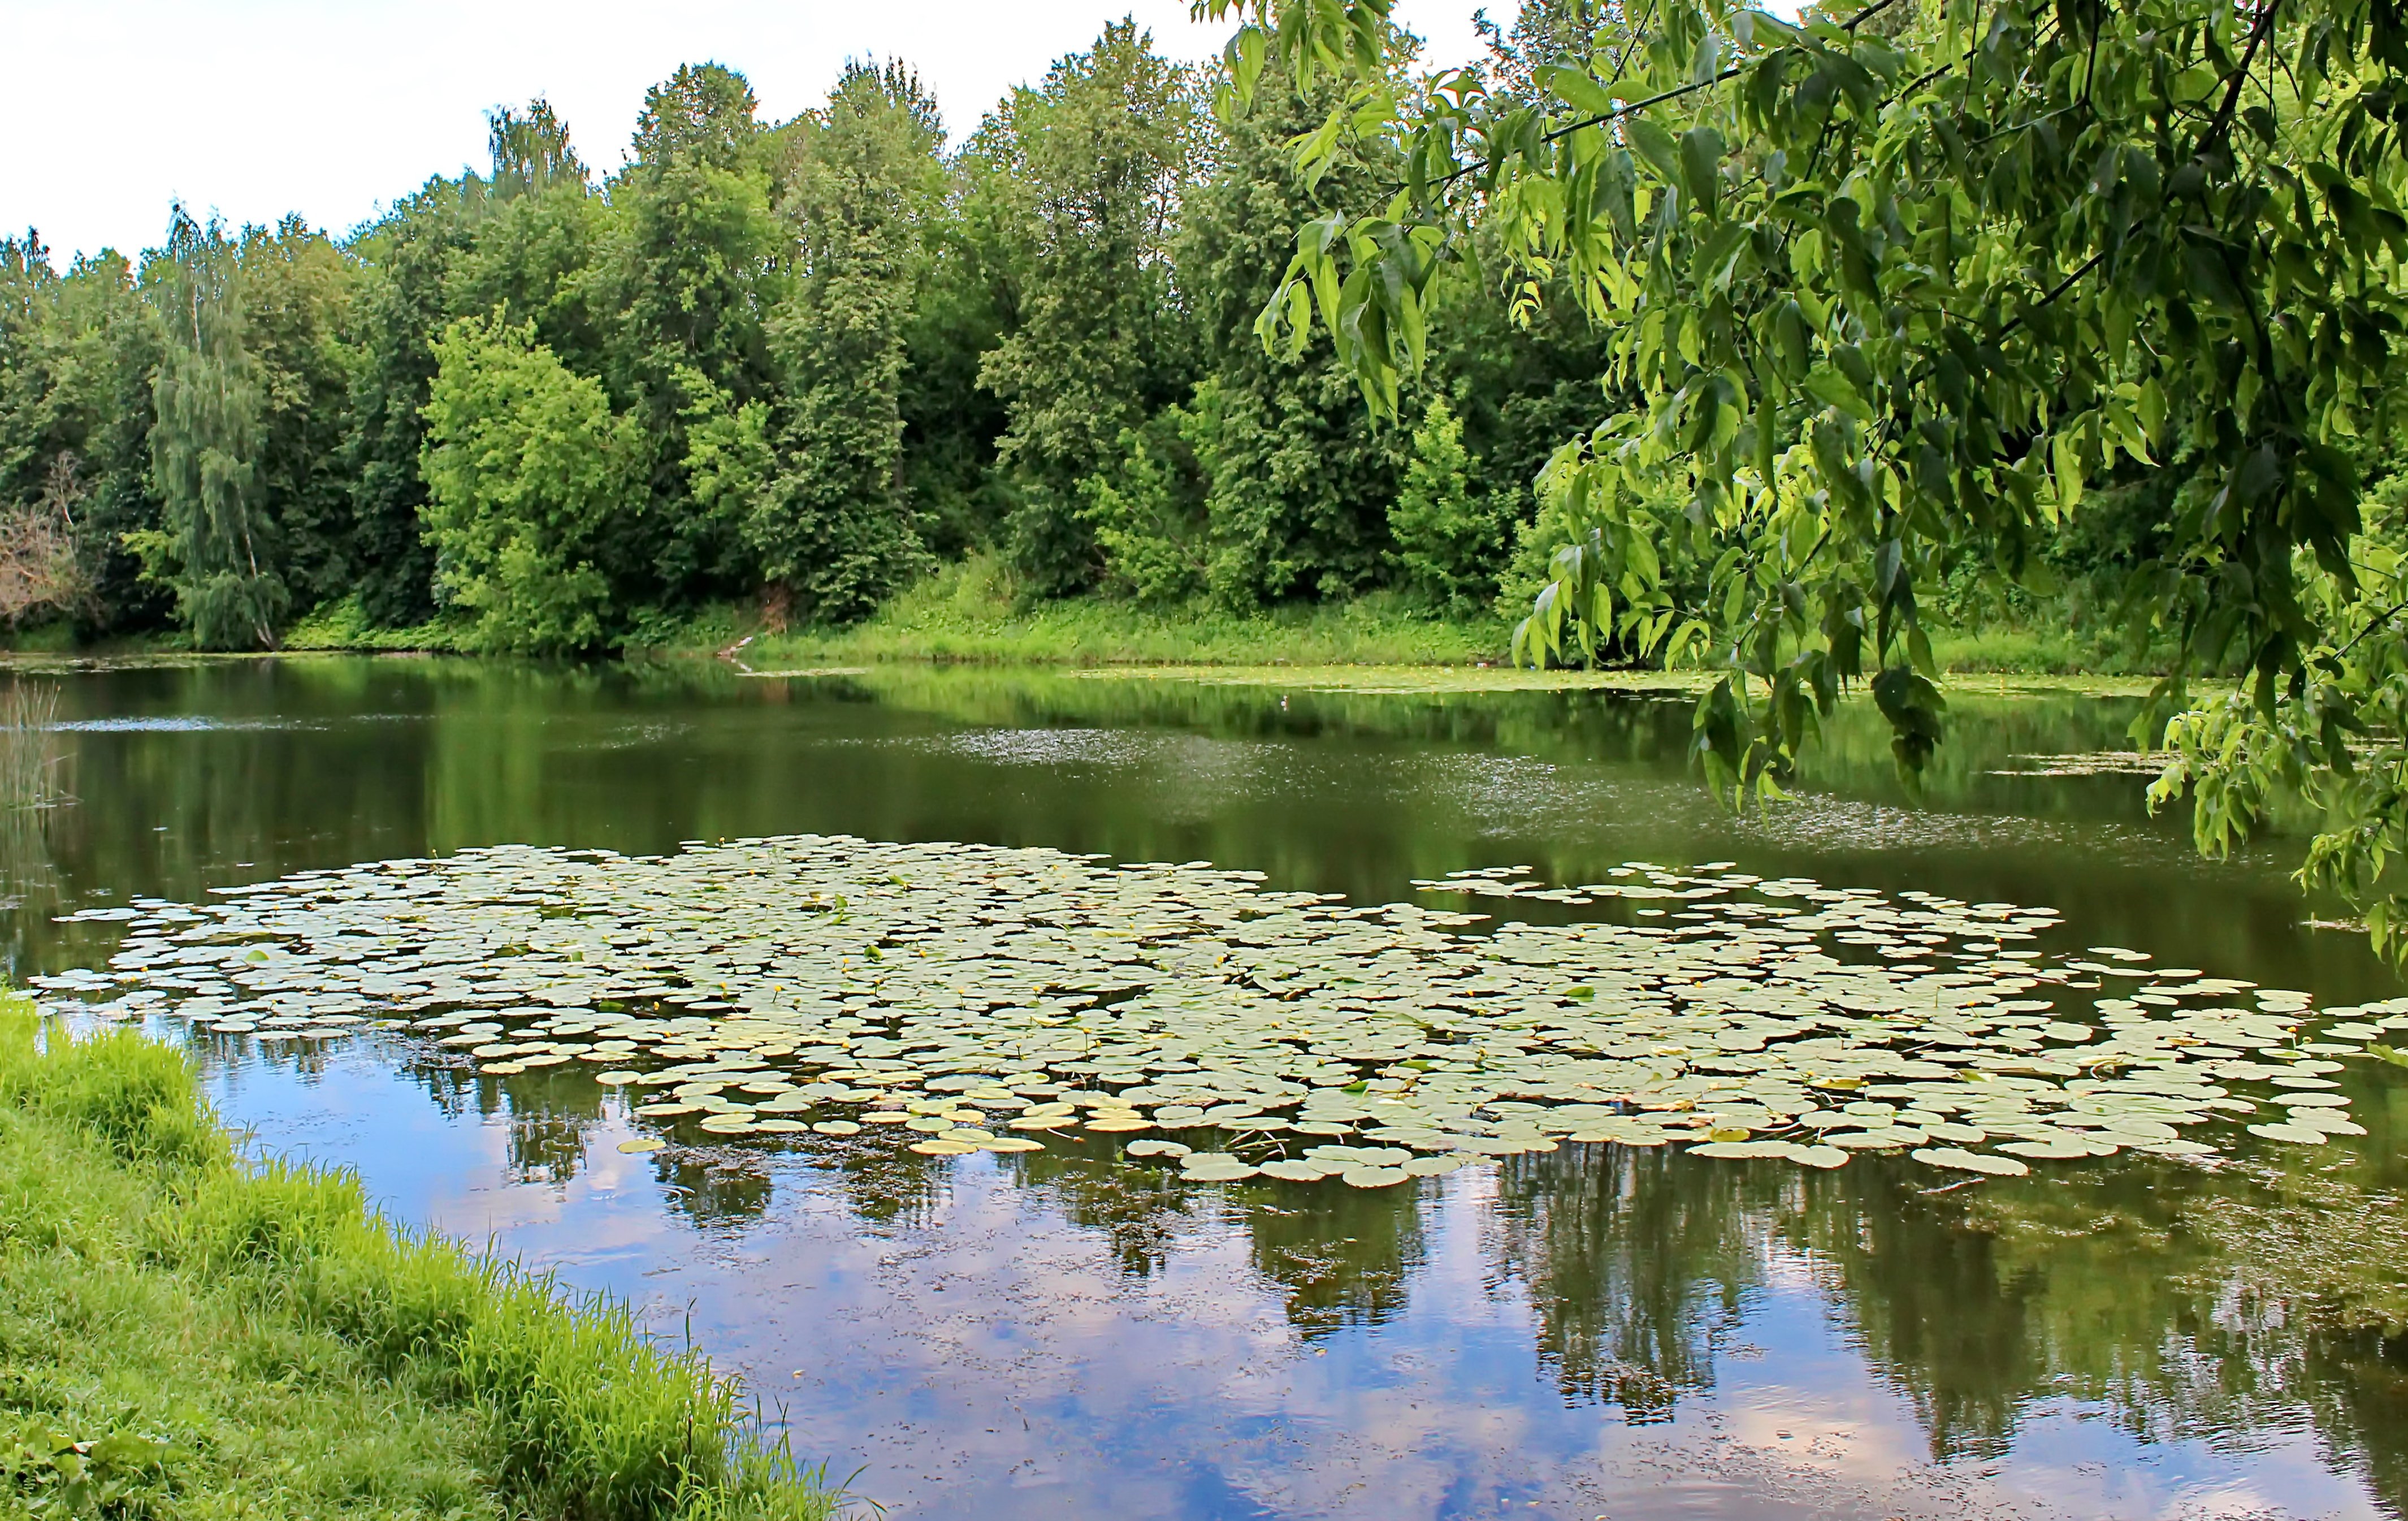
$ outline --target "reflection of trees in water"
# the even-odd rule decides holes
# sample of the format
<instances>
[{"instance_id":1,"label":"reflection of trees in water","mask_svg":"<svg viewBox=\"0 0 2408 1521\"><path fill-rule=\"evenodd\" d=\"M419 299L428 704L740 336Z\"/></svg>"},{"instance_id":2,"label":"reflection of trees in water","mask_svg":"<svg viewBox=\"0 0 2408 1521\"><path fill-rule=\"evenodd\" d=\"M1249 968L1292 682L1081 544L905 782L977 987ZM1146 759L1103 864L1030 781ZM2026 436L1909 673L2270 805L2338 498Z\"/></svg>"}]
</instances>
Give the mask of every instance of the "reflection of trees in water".
<instances>
[{"instance_id":1,"label":"reflection of trees in water","mask_svg":"<svg viewBox=\"0 0 2408 1521\"><path fill-rule=\"evenodd\" d=\"M21 910L47 921L62 893L50 839L60 811L73 800L63 782L67 757L55 734L59 691L55 683L15 680L0 687L0 911ZM13 975L17 970L10 957L0 969Z\"/></svg>"},{"instance_id":2,"label":"reflection of trees in water","mask_svg":"<svg viewBox=\"0 0 2408 1521\"><path fill-rule=\"evenodd\" d=\"M2358 1289L2400 1284L2408 1256L2327 1252L2318 1265L2285 1260L2245 1227L2254 1195L2282 1175L2286 1234L2341 1245L2369 1222L2398 1219L2398 1200L2319 1177L2303 1159L2295 1173L2202 1172L2143 1159L1982 1185L1965 1195L1925 1195L1925 1180L1901 1163L1864 1161L1813 1184L1808 1207L1784 1232L1823 1265L1836 1307L1849 1319L1876 1371L1912 1401L1940 1459L2004 1453L2031 1405L2059 1396L2097 1402L2136 1441L2246 1442L2259 1433L2313 1426L2335 1467L2354 1467L2394 1512L2408 1510L2408 1341L2397 1327L2360 1325Z\"/></svg>"},{"instance_id":3,"label":"reflection of trees in water","mask_svg":"<svg viewBox=\"0 0 2408 1521\"><path fill-rule=\"evenodd\" d=\"M1010 1160L1020 1183L1051 1201L1068 1221L1104 1236L1121 1270L1134 1279L1149 1278L1161 1270L1182 1229L1197 1222L1195 1185L1183 1184L1168 1169L1128 1165L1108 1160L1039 1152L1018 1155Z\"/></svg>"},{"instance_id":4,"label":"reflection of trees in water","mask_svg":"<svg viewBox=\"0 0 2408 1521\"><path fill-rule=\"evenodd\" d=\"M511 1182L563 1185L576 1178L583 1164L589 1134L601 1124L605 1091L590 1082L549 1072L480 1081L478 1086L491 1089L507 1109L507 1175Z\"/></svg>"},{"instance_id":5,"label":"reflection of trees in water","mask_svg":"<svg viewBox=\"0 0 2408 1521\"><path fill-rule=\"evenodd\" d=\"M2358 1468L2386 1504L2408 1512L2408 1327L2395 1313L2408 1293L2408 1222L2392 1195L2334 1181L2302 1159L2286 1174L2207 1173L2139 1159L1934 1194L1930 1173L1899 1158L1865 1157L1835 1174L1716 1164L1648 1151L1584 1147L1510 1159L1501 1170L1489 1245L1499 1273L1526 1284L1538 1324L1538 1350L1568 1399L1614 1402L1635 1416L1669 1414L1678 1394L1713 1385L1715 1355L1738 1339L1748 1297L1783 1271L1807 1272L1843 1320L1875 1374L1909 1400L1941 1460L2004 1454L2033 1405L2066 1396L2095 1403L2136 1440L2235 1442L2312 1422L2336 1464Z\"/></svg>"},{"instance_id":6,"label":"reflection of trees in water","mask_svg":"<svg viewBox=\"0 0 2408 1521\"><path fill-rule=\"evenodd\" d=\"M2077 1391L2055 1378L2066 1366L2054 1358L2046 1327L2050 1276L2043 1267L2001 1251L1993 1234L1967 1227L1962 1196L1923 1194L1929 1174L1889 1158L1868 1157L1834 1174L1806 1180L1801 1210L1780 1224L1789 1244L1808 1252L1874 1368L1913 1403L1937 1458L2001 1453L2011 1441L2022 1405L2035 1397ZM2107 1221L2091 1221L2096 1234L2067 1222L2057 1238L2071 1251L2094 1243L2113 1253ZM2076 1321L2090 1318L2088 1308L2064 1307ZM2128 1364L2127 1349L2119 1345L2109 1357Z\"/></svg>"},{"instance_id":7,"label":"reflection of trees in water","mask_svg":"<svg viewBox=\"0 0 2408 1521\"><path fill-rule=\"evenodd\" d=\"M1255 1269L1285 1289L1287 1319L1308 1336L1349 1326L1376 1326L1395 1317L1406 1305L1410 1274L1427 1258L1418 1184L1378 1189L1310 1184L1241 1193Z\"/></svg>"},{"instance_id":8,"label":"reflection of trees in water","mask_svg":"<svg viewBox=\"0 0 2408 1521\"><path fill-rule=\"evenodd\" d=\"M1499 1270L1526 1284L1539 1323L1539 1351L1567 1398L1613 1402L1634 1417L1667 1416L1678 1394L1713 1385L1714 1349L1729 1342L1742 1321L1744 1297L1759 1281L1776 1211L1792 1205L1797 1179L1673 1156L1658 1150L1584 1146L1508 1159L1501 1170L1493 1232Z\"/></svg>"},{"instance_id":9,"label":"reflection of trees in water","mask_svg":"<svg viewBox=\"0 0 2408 1521\"><path fill-rule=\"evenodd\" d=\"M2408 1514L2408 1330L2370 1327L2313 1336L2307 1339L2303 1383L2317 1430L2331 1450L2360 1456L2371 1487L2395 1515Z\"/></svg>"},{"instance_id":10,"label":"reflection of trees in water","mask_svg":"<svg viewBox=\"0 0 2408 1521\"><path fill-rule=\"evenodd\" d=\"M668 1208L699 1227L721 1230L738 1229L759 1223L766 1215L775 1187L764 1155L755 1149L730 1145L679 1146L654 1154L661 1180L670 1185L667 1194Z\"/></svg>"},{"instance_id":11,"label":"reflection of trees in water","mask_svg":"<svg viewBox=\"0 0 2408 1521\"><path fill-rule=\"evenodd\" d=\"M582 1161L588 1122L575 1116L512 1106L507 1127L506 1178L511 1183L565 1185L576 1178Z\"/></svg>"},{"instance_id":12,"label":"reflection of trees in water","mask_svg":"<svg viewBox=\"0 0 2408 1521\"><path fill-rule=\"evenodd\" d=\"M470 1114L490 1115L497 1112L503 1100L499 1083L476 1079L469 1063L456 1059L421 1057L408 1062L402 1069L447 1118L462 1118Z\"/></svg>"},{"instance_id":13,"label":"reflection of trees in water","mask_svg":"<svg viewBox=\"0 0 2408 1521\"><path fill-rule=\"evenodd\" d=\"M810 1144L815 1162L833 1170L853 1212L866 1222L916 1229L934 1226L949 1190L950 1169L947 1158L931 1157L895 1149L891 1139L864 1139L856 1141L815 1141Z\"/></svg>"}]
</instances>

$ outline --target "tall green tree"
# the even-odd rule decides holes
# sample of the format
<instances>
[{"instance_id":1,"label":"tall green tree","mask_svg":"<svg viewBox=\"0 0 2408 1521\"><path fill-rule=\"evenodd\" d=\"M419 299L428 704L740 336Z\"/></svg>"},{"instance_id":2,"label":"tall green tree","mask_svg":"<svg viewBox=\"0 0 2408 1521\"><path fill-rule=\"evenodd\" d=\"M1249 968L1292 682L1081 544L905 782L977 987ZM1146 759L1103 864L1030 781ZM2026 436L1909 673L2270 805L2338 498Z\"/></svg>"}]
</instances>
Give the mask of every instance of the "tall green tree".
<instances>
[{"instance_id":1,"label":"tall green tree","mask_svg":"<svg viewBox=\"0 0 2408 1521\"><path fill-rule=\"evenodd\" d=\"M173 590L178 616L200 646L216 649L271 648L292 599L291 589L278 568L279 538L266 507L260 466L267 396L263 365L248 348L239 249L215 220L204 226L178 206L165 251L152 262L152 298L165 334L153 388L156 418L150 436L153 470L163 508L161 527L137 532L130 541L144 562L146 575Z\"/></svg>"},{"instance_id":2,"label":"tall green tree","mask_svg":"<svg viewBox=\"0 0 2408 1521\"><path fill-rule=\"evenodd\" d=\"M783 239L774 213L770 167L779 146L758 119L756 99L743 76L718 64L687 65L647 93L628 165L608 187L611 206L607 378L617 404L639 419L652 457L642 481L651 504L636 536L609 549L613 580L628 588L649 585L666 601L737 592L752 579L738 524L724 513L693 510L687 476L687 432L703 406L723 416L767 396L774 372L763 320L782 292L782 271L775 260Z\"/></svg>"},{"instance_id":3,"label":"tall green tree","mask_svg":"<svg viewBox=\"0 0 2408 1521\"><path fill-rule=\"evenodd\" d=\"M1244 98L1223 96L1213 176L1189 197L1179 244L1180 280L1197 315L1210 373L1218 389L1220 425L1208 505L1213 547L1210 583L1217 599L1239 608L1292 597L1338 597L1367 588L1385 575L1391 555L1386 509L1396 494L1406 439L1365 410L1352 375L1321 337L1295 350L1268 351L1255 334L1255 320L1274 291L1298 225L1379 199L1375 172L1363 162L1337 161L1309 175L1287 145L1319 122L1334 94L1326 83L1304 91L1285 68L1272 68Z\"/></svg>"},{"instance_id":4,"label":"tall green tree","mask_svg":"<svg viewBox=\"0 0 2408 1521\"><path fill-rule=\"evenodd\" d=\"M1473 612L1493 599L1505 546L1505 520L1491 495L1475 490L1469 472L1471 459L1464 445L1462 425L1442 396L1431 398L1413 434L1396 499L1388 509L1388 524L1406 583L1435 606L1458 612Z\"/></svg>"},{"instance_id":5,"label":"tall green tree","mask_svg":"<svg viewBox=\"0 0 2408 1521\"><path fill-rule=\"evenodd\" d=\"M979 383L982 362L1016 327L1025 263L1016 189L974 142L951 158L943 206L926 222L918 288L905 319L906 358L897 402L905 427L902 468L923 539L934 554L956 557L995 541L1009 507L1009 491L996 467L998 444L1010 425L1009 409L997 393Z\"/></svg>"},{"instance_id":6,"label":"tall green tree","mask_svg":"<svg viewBox=\"0 0 2408 1521\"><path fill-rule=\"evenodd\" d=\"M792 290L767 325L782 380L776 408L776 471L755 497L744 526L745 540L778 604L814 618L839 621L864 616L921 567L925 556L902 480L900 393L909 314L925 246L924 225L943 204L942 129L934 104L909 69L849 65L824 108L796 126L782 216L794 232Z\"/></svg>"},{"instance_id":7,"label":"tall green tree","mask_svg":"<svg viewBox=\"0 0 2408 1521\"><path fill-rule=\"evenodd\" d=\"M424 527L437 555L437 591L472 615L474 638L483 649L528 653L574 653L604 647L617 632L614 589L602 563L609 540L624 533L631 485L640 475L646 451L638 419L614 414L600 381L573 374L537 338L532 322L513 323L497 315L455 320L434 345L437 366L429 393L423 469L428 491Z\"/></svg>"},{"instance_id":8,"label":"tall green tree","mask_svg":"<svg viewBox=\"0 0 2408 1521\"><path fill-rule=\"evenodd\" d=\"M1183 396L1194 377L1188 323L1171 281L1170 249L1177 215L1197 167L1200 101L1193 72L1161 57L1131 20L1110 24L1092 50L1057 61L1040 89L1016 91L982 126L977 150L1009 176L1024 199L1027 244L1016 326L982 362L982 380L1006 402L1010 423L998 450L1019 500L1005 525L1008 549L1034 590L1048 595L1091 586L1101 567L1096 541L1079 509L1079 482L1120 456L1120 433Z\"/></svg>"},{"instance_id":9,"label":"tall green tree","mask_svg":"<svg viewBox=\"0 0 2408 1521\"><path fill-rule=\"evenodd\" d=\"M426 495L419 464L424 431L422 412L437 366L432 342L452 314L449 291L453 267L474 240L463 184L437 179L400 204L351 246L362 266L354 306L354 337L359 349L348 404L350 468L358 593L364 613L375 625L408 626L433 615L433 561L419 522Z\"/></svg>"},{"instance_id":10,"label":"tall green tree","mask_svg":"<svg viewBox=\"0 0 2408 1521\"><path fill-rule=\"evenodd\" d=\"M358 355L350 335L356 270L326 235L289 216L274 229L246 228L238 247L243 337L260 385L255 482L262 509L274 525L278 574L283 578L296 609L341 595L355 583L358 544L352 518L353 480L345 414Z\"/></svg>"},{"instance_id":11,"label":"tall green tree","mask_svg":"<svg viewBox=\"0 0 2408 1521\"><path fill-rule=\"evenodd\" d=\"M158 526L161 514L152 488L149 442L152 421L152 381L162 339L159 325L137 294L127 261L111 251L79 260L62 276L36 233L0 242L0 509L48 524L62 517L72 526L74 595L63 610L87 632L105 633L158 621L173 607L161 589L139 581L139 562L124 548L123 536Z\"/></svg>"}]
</instances>

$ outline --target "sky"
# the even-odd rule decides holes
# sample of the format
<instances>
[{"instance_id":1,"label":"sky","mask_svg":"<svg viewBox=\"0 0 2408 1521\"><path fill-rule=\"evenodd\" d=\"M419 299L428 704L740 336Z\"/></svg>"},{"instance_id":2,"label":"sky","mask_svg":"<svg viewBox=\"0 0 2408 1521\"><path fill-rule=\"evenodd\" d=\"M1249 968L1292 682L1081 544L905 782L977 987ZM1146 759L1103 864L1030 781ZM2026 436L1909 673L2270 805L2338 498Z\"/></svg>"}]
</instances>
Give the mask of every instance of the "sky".
<instances>
[{"instance_id":1,"label":"sky","mask_svg":"<svg viewBox=\"0 0 2408 1521\"><path fill-rule=\"evenodd\" d=\"M131 253L162 240L173 198L233 222L271 222L290 211L340 235L437 174L485 165L485 111L542 95L562 114L585 162L604 173L620 164L646 88L685 62L716 61L745 72L771 120L820 104L846 59L900 57L919 69L958 138L1015 83L1039 81L1052 60L1088 46L1107 21L1133 13L1168 55L1197 60L1217 54L1226 29L1191 23L1180 0L585 0L540 5L494 0L0 0L0 97L8 100L20 148L0 157L0 232L36 228L59 265L108 246ZM1398 18L1426 39L1426 64L1466 62L1479 51L1470 16L1481 0L1399 0ZM1489 0L1507 18L1512 0Z\"/></svg>"}]
</instances>

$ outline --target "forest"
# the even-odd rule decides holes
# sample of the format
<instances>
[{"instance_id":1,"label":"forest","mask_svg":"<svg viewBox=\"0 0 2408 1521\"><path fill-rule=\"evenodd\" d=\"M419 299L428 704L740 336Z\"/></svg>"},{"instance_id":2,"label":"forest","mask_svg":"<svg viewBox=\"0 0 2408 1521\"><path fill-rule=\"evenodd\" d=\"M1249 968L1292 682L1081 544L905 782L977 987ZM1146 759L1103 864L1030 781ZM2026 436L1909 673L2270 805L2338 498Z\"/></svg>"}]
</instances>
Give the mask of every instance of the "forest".
<instances>
[{"instance_id":1,"label":"forest","mask_svg":"<svg viewBox=\"0 0 2408 1521\"><path fill-rule=\"evenodd\" d=\"M1326 344L1270 354L1254 330L1302 222L1383 194L1369 164L1308 178L1287 146L1329 107L1331 83L1230 93L1219 70L1172 63L1126 20L998 105L958 141L906 64L848 65L823 108L767 122L742 73L712 62L685 66L648 93L624 168L599 179L545 102L492 112L489 168L430 180L358 230L226 225L178 205L159 248L55 263L36 232L0 244L0 616L69 623L82 638L160 631L214 650L273 649L296 618L349 598L372 627L446 619L472 649L577 654L657 639L699 608L738 603L771 626L854 621L937 565L988 552L1026 600L1086 595L1240 610L1388 589L1434 613L1486 610L1537 509L1531 481L1563 438L1597 420L1606 352L1578 309L1519 314L1493 284L1465 281L1402 420L1374 418Z\"/></svg>"}]
</instances>

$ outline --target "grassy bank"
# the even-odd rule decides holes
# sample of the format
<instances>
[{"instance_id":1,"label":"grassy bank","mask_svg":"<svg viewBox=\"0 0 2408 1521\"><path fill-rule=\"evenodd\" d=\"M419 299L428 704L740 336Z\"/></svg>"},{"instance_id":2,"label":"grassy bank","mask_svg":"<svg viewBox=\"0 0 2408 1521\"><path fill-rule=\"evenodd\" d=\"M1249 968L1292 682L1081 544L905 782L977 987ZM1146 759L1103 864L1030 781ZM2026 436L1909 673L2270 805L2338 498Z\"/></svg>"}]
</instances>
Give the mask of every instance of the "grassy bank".
<instances>
[{"instance_id":1,"label":"grassy bank","mask_svg":"<svg viewBox=\"0 0 2408 1521\"><path fill-rule=\"evenodd\" d=\"M1448 619L1393 595L1375 594L1340 603L1287 607L1245 615L1209 606L1154 609L1094 596L1025 605L998 564L990 558L976 558L944 569L899 595L860 624L841 628L800 628L776 635L730 611L688 624L657 642L669 649L717 650L750 635L742 658L753 666L856 665L896 660L1063 665L1322 665L1459 666L1507 660L1511 624L1490 618Z\"/></svg>"},{"instance_id":2,"label":"grassy bank","mask_svg":"<svg viewBox=\"0 0 2408 1521\"><path fill-rule=\"evenodd\" d=\"M828 1517L839 1505L812 1477L752 1442L737 1390L693 1356L658 1349L639 1334L623 1307L566 1299L550 1281L397 1227L371 1212L351 1177L242 1160L208 1112L182 1055L125 1032L36 1050L36 1023L22 1002L0 1003L0 1512L132 1516L566 1517L580 1521L695 1521Z\"/></svg>"},{"instance_id":3,"label":"grassy bank","mask_svg":"<svg viewBox=\"0 0 2408 1521\"><path fill-rule=\"evenodd\" d=\"M639 615L626 640L630 652L656 657L705 657L739 644L742 662L757 670L858 666L909 661L1007 665L1214 667L1468 667L1508 663L1512 620L1493 614L1441 615L1394 593L1240 613L1207 605L1155 609L1096 596L1031 603L1019 598L1009 572L993 556L977 556L942 569L897 595L859 624L767 630L757 607L723 604L677 617ZM2153 673L2152 661L2135 657L2117 631L2088 631L2033 623L1930 631L1936 662L1946 674L2136 675ZM354 598L322 605L287 629L281 646L290 652L473 652L466 624L452 618L397 630L370 624ZM24 652L67 653L64 628L20 631L5 646ZM119 653L180 649L180 639L163 636L119 643Z\"/></svg>"}]
</instances>

